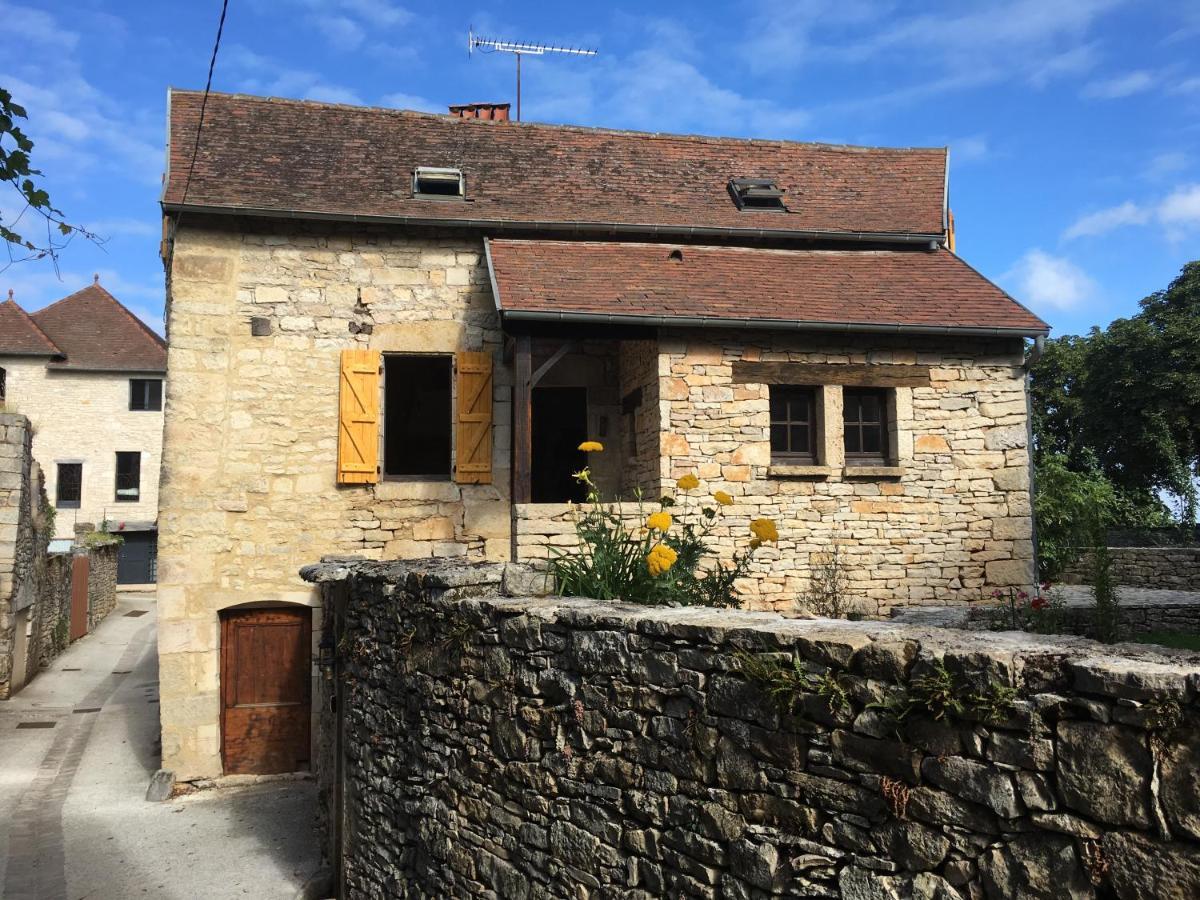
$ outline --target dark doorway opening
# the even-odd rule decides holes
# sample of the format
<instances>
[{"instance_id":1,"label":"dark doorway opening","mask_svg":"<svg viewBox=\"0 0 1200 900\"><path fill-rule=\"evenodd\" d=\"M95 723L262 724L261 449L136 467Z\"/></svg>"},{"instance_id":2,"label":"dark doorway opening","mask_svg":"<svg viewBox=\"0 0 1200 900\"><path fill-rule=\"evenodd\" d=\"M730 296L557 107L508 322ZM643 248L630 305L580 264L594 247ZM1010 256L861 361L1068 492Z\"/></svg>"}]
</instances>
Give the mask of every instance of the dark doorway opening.
<instances>
[{"instance_id":1,"label":"dark doorway opening","mask_svg":"<svg viewBox=\"0 0 1200 900\"><path fill-rule=\"evenodd\" d=\"M586 489L572 476L587 464L586 454L578 450L579 443L587 440L587 389L578 387L548 387L532 389L531 452L531 500L536 503L557 503L586 500Z\"/></svg>"},{"instance_id":2,"label":"dark doorway opening","mask_svg":"<svg viewBox=\"0 0 1200 900\"><path fill-rule=\"evenodd\" d=\"M451 469L451 358L446 356L418 356L386 355L384 359L385 375L384 444L384 474L437 479L449 478Z\"/></svg>"},{"instance_id":3,"label":"dark doorway opening","mask_svg":"<svg viewBox=\"0 0 1200 900\"><path fill-rule=\"evenodd\" d=\"M118 549L117 572L117 584L147 584L156 582L157 548L157 531L126 531L122 533L123 542Z\"/></svg>"}]
</instances>

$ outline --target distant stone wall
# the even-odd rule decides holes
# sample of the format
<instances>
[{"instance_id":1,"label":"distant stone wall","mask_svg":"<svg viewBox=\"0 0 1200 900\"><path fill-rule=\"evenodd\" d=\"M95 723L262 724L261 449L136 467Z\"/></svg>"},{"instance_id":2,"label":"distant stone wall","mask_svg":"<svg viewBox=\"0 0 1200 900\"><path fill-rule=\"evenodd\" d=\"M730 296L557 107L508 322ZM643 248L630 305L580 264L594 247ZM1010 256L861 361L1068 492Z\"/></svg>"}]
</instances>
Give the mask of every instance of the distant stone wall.
<instances>
[{"instance_id":1,"label":"distant stone wall","mask_svg":"<svg viewBox=\"0 0 1200 900\"><path fill-rule=\"evenodd\" d=\"M1116 584L1143 588L1188 591L1200 591L1200 547L1183 547L1153 546L1149 547L1110 547L1109 552L1113 561L1112 576ZM1068 584L1088 584L1091 579L1091 554L1085 553L1063 573L1062 580Z\"/></svg>"},{"instance_id":2,"label":"distant stone wall","mask_svg":"<svg viewBox=\"0 0 1200 900\"><path fill-rule=\"evenodd\" d=\"M501 597L513 570L494 564L331 562L304 570L337 608L345 799L344 868L349 897L654 897L1033 898L1190 898L1200 895L1200 799L1194 781L1200 758L1200 655L1132 649L1123 657L1084 639L979 635L876 623L784 619L772 613L646 608L576 599ZM748 661L779 660L778 678L803 672L790 714L771 698L761 677L746 676ZM936 699L944 684L964 705L941 716Z\"/></svg>"},{"instance_id":3,"label":"distant stone wall","mask_svg":"<svg viewBox=\"0 0 1200 900\"><path fill-rule=\"evenodd\" d=\"M89 632L93 631L116 608L118 542L112 542L88 547L89 565L88 590Z\"/></svg>"},{"instance_id":4,"label":"distant stone wall","mask_svg":"<svg viewBox=\"0 0 1200 900\"><path fill-rule=\"evenodd\" d=\"M41 602L30 643L30 659L36 659L38 668L45 668L69 646L69 632L73 553L48 554L40 579L39 594Z\"/></svg>"}]
</instances>

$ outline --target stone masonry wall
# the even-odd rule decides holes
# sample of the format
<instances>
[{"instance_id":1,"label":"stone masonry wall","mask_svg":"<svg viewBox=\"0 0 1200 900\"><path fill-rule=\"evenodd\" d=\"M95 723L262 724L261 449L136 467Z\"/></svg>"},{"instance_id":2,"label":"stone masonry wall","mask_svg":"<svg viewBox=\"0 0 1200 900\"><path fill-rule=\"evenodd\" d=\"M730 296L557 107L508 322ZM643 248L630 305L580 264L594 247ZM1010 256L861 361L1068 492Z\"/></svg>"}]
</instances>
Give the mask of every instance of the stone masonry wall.
<instances>
[{"instance_id":1,"label":"stone masonry wall","mask_svg":"<svg viewBox=\"0 0 1200 900\"><path fill-rule=\"evenodd\" d=\"M1112 577L1115 583L1139 588L1187 591L1200 591L1200 547L1125 547L1109 547L1112 564ZM1069 584L1090 584L1090 554L1085 553L1062 573L1062 582Z\"/></svg>"},{"instance_id":2,"label":"stone masonry wall","mask_svg":"<svg viewBox=\"0 0 1200 900\"><path fill-rule=\"evenodd\" d=\"M674 479L695 471L707 492L723 488L737 500L728 517L731 529L748 517L767 515L777 519L781 542L756 554L756 579L746 585L758 607L789 609L810 584L811 566L839 542L857 608L868 616L885 614L891 605L977 600L992 586L1031 585L1033 577L1025 388L1020 341L952 338L820 336L664 333L660 345L665 373L661 385L663 492L674 493ZM825 427L819 474L797 477L776 471L771 462L767 385L734 383L732 367L735 360L930 366L930 386L894 388L892 448L899 476L862 477L843 467L841 387L825 387ZM749 534L731 530L718 545L724 557Z\"/></svg>"},{"instance_id":3,"label":"stone masonry wall","mask_svg":"<svg viewBox=\"0 0 1200 900\"><path fill-rule=\"evenodd\" d=\"M1200 757L1200 654L1129 649L1123 657L1084 639L980 635L873 623L786 619L767 613L633 607L578 599L499 596L513 574L500 565L384 564L341 560L305 569L339 604L345 802L344 865L348 897L649 897L1036 898L1186 899L1200 895L1200 798L1194 780ZM786 690L772 700L761 672L777 672ZM945 685L964 705L947 711L936 702Z\"/></svg>"},{"instance_id":4,"label":"stone masonry wall","mask_svg":"<svg viewBox=\"0 0 1200 900\"><path fill-rule=\"evenodd\" d=\"M511 376L500 360L501 339L480 238L432 233L422 237L382 228L343 229L244 223L244 231L223 230L199 217L190 217L176 235L168 314L170 345L159 551L159 637L164 765L182 779L220 774L218 611L245 602L315 604L314 593L295 576L301 564L328 552L352 552L374 557L463 555L502 560L510 554L509 476ZM337 486L335 471L340 350L357 347L388 351L449 354L462 349L494 352L493 484L484 485L386 480L376 485ZM270 334L252 336L250 319L265 318Z\"/></svg>"},{"instance_id":5,"label":"stone masonry wall","mask_svg":"<svg viewBox=\"0 0 1200 900\"><path fill-rule=\"evenodd\" d=\"M32 429L26 416L10 413L0 413L0 699L8 699L11 691L20 687L20 683L13 685L14 665L23 669L24 662L13 657L24 649L24 641L18 633L26 624L29 609L36 604L36 560L40 542L34 528L35 470L32 454ZM40 548L44 555L44 541Z\"/></svg>"},{"instance_id":6,"label":"stone masonry wall","mask_svg":"<svg viewBox=\"0 0 1200 900\"><path fill-rule=\"evenodd\" d=\"M69 631L72 573L72 553L48 554L39 585L40 608L34 621L33 632L30 642L30 659L35 660L38 668L45 668L69 645Z\"/></svg>"},{"instance_id":7,"label":"stone masonry wall","mask_svg":"<svg viewBox=\"0 0 1200 900\"><path fill-rule=\"evenodd\" d=\"M89 632L93 631L116 607L118 542L111 542L88 547L87 551L89 559L88 600Z\"/></svg>"}]
</instances>

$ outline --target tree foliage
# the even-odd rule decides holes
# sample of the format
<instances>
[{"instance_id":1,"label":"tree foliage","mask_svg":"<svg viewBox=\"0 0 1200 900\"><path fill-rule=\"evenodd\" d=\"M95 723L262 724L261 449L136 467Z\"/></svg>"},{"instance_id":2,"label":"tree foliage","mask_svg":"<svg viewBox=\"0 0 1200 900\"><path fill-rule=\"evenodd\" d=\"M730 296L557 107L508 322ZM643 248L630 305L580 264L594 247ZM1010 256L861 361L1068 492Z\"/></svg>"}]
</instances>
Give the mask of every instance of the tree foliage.
<instances>
[{"instance_id":1,"label":"tree foliage","mask_svg":"<svg viewBox=\"0 0 1200 900\"><path fill-rule=\"evenodd\" d=\"M11 93L0 86L0 182L8 185L20 197L16 215L6 222L0 212L0 240L7 251L7 262L0 261L0 272L15 262L48 257L57 264L58 254L76 234L81 234L91 240L99 240L91 232L68 223L60 210L53 206L48 193L35 179L43 173L32 166L31 155L34 144L17 122L28 117L25 108L13 101Z\"/></svg>"},{"instance_id":2,"label":"tree foliage","mask_svg":"<svg viewBox=\"0 0 1200 900\"><path fill-rule=\"evenodd\" d=\"M1071 471L1106 478L1114 487L1114 517L1129 525L1163 524L1165 511L1157 495L1164 490L1182 498L1182 520L1195 522L1196 506L1195 478L1200 475L1200 260L1186 264L1178 277L1166 288L1141 300L1139 313L1082 336L1068 336L1047 342L1045 355L1032 367L1035 449L1040 478L1061 476L1056 469L1044 475L1049 459Z\"/></svg>"}]
</instances>

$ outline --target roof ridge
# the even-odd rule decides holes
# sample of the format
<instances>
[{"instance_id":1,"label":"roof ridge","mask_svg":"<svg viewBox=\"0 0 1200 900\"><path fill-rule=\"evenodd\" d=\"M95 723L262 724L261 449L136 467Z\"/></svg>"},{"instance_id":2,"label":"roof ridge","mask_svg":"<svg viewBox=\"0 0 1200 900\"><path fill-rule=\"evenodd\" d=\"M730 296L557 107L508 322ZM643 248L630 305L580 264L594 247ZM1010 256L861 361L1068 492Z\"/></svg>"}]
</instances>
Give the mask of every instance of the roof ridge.
<instances>
[{"instance_id":1,"label":"roof ridge","mask_svg":"<svg viewBox=\"0 0 1200 900\"><path fill-rule=\"evenodd\" d=\"M52 303L30 315L31 319L47 312L90 291L96 290L102 296L112 303L129 319L135 324L144 335L149 337L162 349L166 348L166 341L130 310L116 297L97 281Z\"/></svg>"},{"instance_id":2,"label":"roof ridge","mask_svg":"<svg viewBox=\"0 0 1200 900\"><path fill-rule=\"evenodd\" d=\"M683 140L700 143L741 143L759 146L809 147L840 151L870 153L897 153L940 152L948 155L948 146L916 146L900 147L841 144L825 142L741 137L737 136L638 130L562 123L528 122L512 120L492 120L453 117L447 114L407 109L250 94L238 92L214 92L209 93L210 100L214 97L248 100L254 102L348 110L358 112L374 112L439 120L455 125L480 124L485 127L509 127L635 136L668 140ZM169 93L201 96L203 91L171 87Z\"/></svg>"},{"instance_id":3,"label":"roof ridge","mask_svg":"<svg viewBox=\"0 0 1200 900\"><path fill-rule=\"evenodd\" d=\"M27 321L41 339L43 339L56 354L65 357L67 356L50 337L45 332L31 314L22 307L11 296L2 302L5 304L11 304L16 311Z\"/></svg>"}]
</instances>

